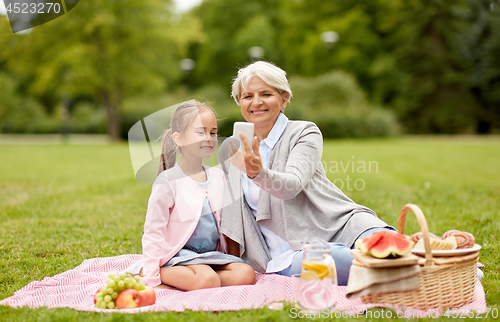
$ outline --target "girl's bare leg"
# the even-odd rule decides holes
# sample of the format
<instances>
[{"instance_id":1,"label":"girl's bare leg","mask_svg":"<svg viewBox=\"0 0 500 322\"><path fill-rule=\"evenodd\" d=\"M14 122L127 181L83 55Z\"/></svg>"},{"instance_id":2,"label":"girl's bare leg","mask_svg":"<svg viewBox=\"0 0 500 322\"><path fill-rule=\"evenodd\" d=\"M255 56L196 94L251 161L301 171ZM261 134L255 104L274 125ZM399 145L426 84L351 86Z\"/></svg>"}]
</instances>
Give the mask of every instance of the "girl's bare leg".
<instances>
[{"instance_id":1,"label":"girl's bare leg","mask_svg":"<svg viewBox=\"0 0 500 322\"><path fill-rule=\"evenodd\" d=\"M221 280L216 272L208 265L199 264L199 265L176 266L170 267L160 267L160 275L162 283L176 288L180 290L187 291L208 288L221 287Z\"/></svg>"},{"instance_id":2,"label":"girl's bare leg","mask_svg":"<svg viewBox=\"0 0 500 322\"><path fill-rule=\"evenodd\" d=\"M254 284L255 278L255 272L253 268L249 265L243 263L239 263L231 263L230 264L213 266L214 270L218 275L221 282L221 286L242 285L250 285Z\"/></svg>"}]
</instances>

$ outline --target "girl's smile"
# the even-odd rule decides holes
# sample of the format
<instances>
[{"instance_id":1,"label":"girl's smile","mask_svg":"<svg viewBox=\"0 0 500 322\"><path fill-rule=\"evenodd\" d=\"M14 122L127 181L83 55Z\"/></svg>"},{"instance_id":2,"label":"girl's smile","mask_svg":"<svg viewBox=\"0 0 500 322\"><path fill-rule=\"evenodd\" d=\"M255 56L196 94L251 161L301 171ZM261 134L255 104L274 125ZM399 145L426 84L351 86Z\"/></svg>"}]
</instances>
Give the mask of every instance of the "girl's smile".
<instances>
[{"instance_id":1,"label":"girl's smile","mask_svg":"<svg viewBox=\"0 0 500 322\"><path fill-rule=\"evenodd\" d=\"M184 134L177 133L176 136L177 144L181 147L182 157L191 160L199 160L200 164L202 159L209 158L217 145L217 122L213 113L203 109L196 117Z\"/></svg>"}]
</instances>

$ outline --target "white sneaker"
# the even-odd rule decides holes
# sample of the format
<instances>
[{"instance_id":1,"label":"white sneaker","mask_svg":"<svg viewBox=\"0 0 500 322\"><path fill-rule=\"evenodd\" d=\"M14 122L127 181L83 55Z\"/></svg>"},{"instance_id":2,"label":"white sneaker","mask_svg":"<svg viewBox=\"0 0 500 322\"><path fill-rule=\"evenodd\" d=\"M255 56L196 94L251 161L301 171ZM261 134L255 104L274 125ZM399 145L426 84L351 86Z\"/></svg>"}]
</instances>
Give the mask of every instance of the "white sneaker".
<instances>
[{"instance_id":1,"label":"white sneaker","mask_svg":"<svg viewBox=\"0 0 500 322\"><path fill-rule=\"evenodd\" d=\"M478 280L481 280L484 276L484 272L479 268L477 268L477 276Z\"/></svg>"}]
</instances>

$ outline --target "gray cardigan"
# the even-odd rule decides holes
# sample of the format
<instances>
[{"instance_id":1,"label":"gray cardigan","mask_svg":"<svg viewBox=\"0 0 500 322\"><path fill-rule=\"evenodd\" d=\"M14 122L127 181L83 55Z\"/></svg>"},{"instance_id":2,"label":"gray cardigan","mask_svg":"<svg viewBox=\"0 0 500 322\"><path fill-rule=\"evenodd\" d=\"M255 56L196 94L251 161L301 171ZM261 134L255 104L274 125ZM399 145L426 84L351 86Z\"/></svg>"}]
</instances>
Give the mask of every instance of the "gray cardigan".
<instances>
[{"instance_id":1,"label":"gray cardigan","mask_svg":"<svg viewBox=\"0 0 500 322\"><path fill-rule=\"evenodd\" d=\"M323 143L321 131L314 123L302 121L289 121L280 138L270 153L268 163L252 181L261 188L256 219L253 215L243 195L240 171L229 163L228 156L228 148L229 140L225 140L220 148L219 155L221 167L228 177L221 217L221 232L239 244L242 258L259 272L265 272L267 265L271 258L267 246L258 226L258 224L272 231L287 241L292 249L300 250L305 239L315 236L331 242L340 242L350 247L361 233L370 228L388 226L369 208L356 204L327 179L321 160Z\"/></svg>"}]
</instances>

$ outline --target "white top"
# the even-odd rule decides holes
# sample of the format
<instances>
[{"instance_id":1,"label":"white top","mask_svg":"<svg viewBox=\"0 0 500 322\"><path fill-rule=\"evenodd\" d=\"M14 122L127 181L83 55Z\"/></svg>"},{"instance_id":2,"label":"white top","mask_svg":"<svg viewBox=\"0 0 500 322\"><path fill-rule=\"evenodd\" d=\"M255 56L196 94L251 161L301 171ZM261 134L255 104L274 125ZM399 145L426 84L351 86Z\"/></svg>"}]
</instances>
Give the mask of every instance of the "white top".
<instances>
[{"instance_id":1,"label":"white top","mask_svg":"<svg viewBox=\"0 0 500 322\"><path fill-rule=\"evenodd\" d=\"M297 251L292 250L289 245L288 242L270 230L259 225L259 227L266 243L272 259L268 264L266 270L267 273L272 273L281 271L288 267L292 264L293 258ZM267 165L269 156L271 151L277 142L283 132L288 121L288 118L281 112L276 122L266 139L261 141L259 149L261 160L263 165ZM261 189L249 179L247 175L242 173L242 185L245 198L254 216L257 217L257 210L259 195Z\"/></svg>"}]
</instances>

